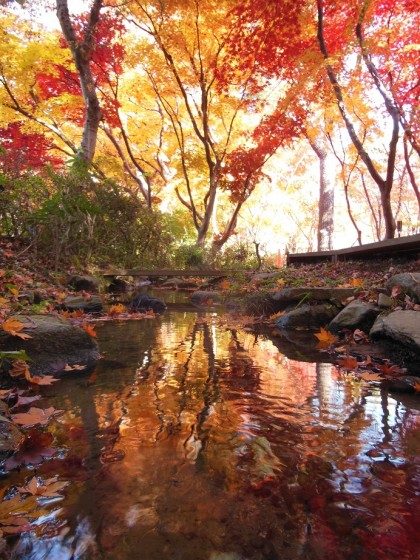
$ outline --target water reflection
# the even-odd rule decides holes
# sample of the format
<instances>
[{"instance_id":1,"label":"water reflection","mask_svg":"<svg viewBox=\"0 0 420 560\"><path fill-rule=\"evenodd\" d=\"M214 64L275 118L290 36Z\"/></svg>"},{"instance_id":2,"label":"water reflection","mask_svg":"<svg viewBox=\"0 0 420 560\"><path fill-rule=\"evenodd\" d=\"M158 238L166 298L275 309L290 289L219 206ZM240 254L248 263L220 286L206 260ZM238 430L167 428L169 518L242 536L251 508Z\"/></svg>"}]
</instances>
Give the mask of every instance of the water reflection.
<instances>
[{"instance_id":1,"label":"water reflection","mask_svg":"<svg viewBox=\"0 0 420 560\"><path fill-rule=\"evenodd\" d=\"M104 326L97 331L104 356L92 385L83 378L64 380L48 393L51 403L68 412L56 421L56 438L71 438L71 450L56 462L49 461L38 471L43 477L53 466L74 482L47 533L22 539L16 549L15 558L112 559L253 560L300 559L315 560L417 558L419 501L419 414L376 387L341 374L330 364L297 362L281 354L270 339L221 323L217 314L168 312L156 320Z\"/></svg>"}]
</instances>

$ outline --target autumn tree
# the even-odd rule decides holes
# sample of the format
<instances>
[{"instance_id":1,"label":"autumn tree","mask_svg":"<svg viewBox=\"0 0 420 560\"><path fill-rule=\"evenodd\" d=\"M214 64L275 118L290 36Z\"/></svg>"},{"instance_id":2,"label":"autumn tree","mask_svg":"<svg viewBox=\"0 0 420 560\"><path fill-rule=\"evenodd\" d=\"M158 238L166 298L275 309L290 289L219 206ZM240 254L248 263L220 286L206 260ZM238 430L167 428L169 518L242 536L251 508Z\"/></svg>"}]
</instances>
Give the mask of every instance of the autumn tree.
<instances>
[{"instance_id":1,"label":"autumn tree","mask_svg":"<svg viewBox=\"0 0 420 560\"><path fill-rule=\"evenodd\" d=\"M367 1L356 4L343 1L311 1L305 0L284 4L272 1L260 4L245 0L235 9L236 21L235 33L231 36L232 72L247 71L257 65L261 79L284 78L303 104L317 100L320 106L330 106L332 97L352 143L380 192L385 224L385 237L392 237L396 229L391 202L391 193L394 177L396 152L402 127L407 137L415 143L416 118L419 86L418 73L418 51L415 38L418 25L418 12L413 1L389 2L385 0ZM382 163L376 160L375 146L379 140L361 136L361 108L353 103L355 97L362 100L367 110L368 104L382 119L390 121L391 132L388 139L388 151ZM394 71L388 72L394 58L397 63ZM405 9L413 18L402 18Z\"/></svg>"}]
</instances>

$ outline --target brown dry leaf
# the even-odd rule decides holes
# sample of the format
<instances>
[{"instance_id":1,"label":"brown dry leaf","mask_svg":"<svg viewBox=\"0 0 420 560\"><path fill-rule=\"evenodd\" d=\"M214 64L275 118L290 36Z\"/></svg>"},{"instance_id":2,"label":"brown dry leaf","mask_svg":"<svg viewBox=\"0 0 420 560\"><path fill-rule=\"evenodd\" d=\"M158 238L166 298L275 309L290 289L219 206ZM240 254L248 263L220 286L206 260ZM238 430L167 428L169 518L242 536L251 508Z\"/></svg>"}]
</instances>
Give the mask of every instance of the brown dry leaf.
<instances>
[{"instance_id":1,"label":"brown dry leaf","mask_svg":"<svg viewBox=\"0 0 420 560\"><path fill-rule=\"evenodd\" d=\"M59 482L57 476L48 479L42 483L39 480L35 475L28 483L25 487L17 487L17 489L20 493L24 494L28 493L35 496L50 497L60 497L59 491L63 489L69 482Z\"/></svg>"},{"instance_id":2,"label":"brown dry leaf","mask_svg":"<svg viewBox=\"0 0 420 560\"><path fill-rule=\"evenodd\" d=\"M12 415L12 419L16 424L24 426L32 426L38 424L42 425L46 425L52 417L62 413L63 411L58 410L53 407L50 407L46 409L42 409L34 407L31 407L28 412L24 413L19 413Z\"/></svg>"},{"instance_id":3,"label":"brown dry leaf","mask_svg":"<svg viewBox=\"0 0 420 560\"><path fill-rule=\"evenodd\" d=\"M77 371L86 369L87 366L85 365L73 364L75 365L71 366L68 364L66 364L64 370L65 371L73 371L77 370Z\"/></svg>"},{"instance_id":4,"label":"brown dry leaf","mask_svg":"<svg viewBox=\"0 0 420 560\"><path fill-rule=\"evenodd\" d=\"M274 314L269 316L269 320L272 321L276 320L276 319L281 317L285 315L286 313L286 311L280 311Z\"/></svg>"},{"instance_id":5,"label":"brown dry leaf","mask_svg":"<svg viewBox=\"0 0 420 560\"><path fill-rule=\"evenodd\" d=\"M391 297L394 298L398 297L399 293L400 295L402 290L400 285L394 285L391 292Z\"/></svg>"},{"instance_id":6,"label":"brown dry leaf","mask_svg":"<svg viewBox=\"0 0 420 560\"><path fill-rule=\"evenodd\" d=\"M14 378L23 377L27 378L27 374L28 375L30 376L29 369L27 362L23 360L18 359L13 361L13 365L12 367L9 371L9 375Z\"/></svg>"},{"instance_id":7,"label":"brown dry leaf","mask_svg":"<svg viewBox=\"0 0 420 560\"><path fill-rule=\"evenodd\" d=\"M49 375L43 375L45 376L33 376L27 377L28 382L38 385L50 385L54 382L60 380Z\"/></svg>"},{"instance_id":8,"label":"brown dry leaf","mask_svg":"<svg viewBox=\"0 0 420 560\"><path fill-rule=\"evenodd\" d=\"M379 375L375 373L371 372L362 372L357 375L362 379L366 380L367 381L383 381L383 378Z\"/></svg>"},{"instance_id":9,"label":"brown dry leaf","mask_svg":"<svg viewBox=\"0 0 420 560\"><path fill-rule=\"evenodd\" d=\"M344 359L339 359L337 360L337 364L341 367L345 369L352 370L357 369L359 365L357 359L352 356L348 355L343 358Z\"/></svg>"}]
</instances>

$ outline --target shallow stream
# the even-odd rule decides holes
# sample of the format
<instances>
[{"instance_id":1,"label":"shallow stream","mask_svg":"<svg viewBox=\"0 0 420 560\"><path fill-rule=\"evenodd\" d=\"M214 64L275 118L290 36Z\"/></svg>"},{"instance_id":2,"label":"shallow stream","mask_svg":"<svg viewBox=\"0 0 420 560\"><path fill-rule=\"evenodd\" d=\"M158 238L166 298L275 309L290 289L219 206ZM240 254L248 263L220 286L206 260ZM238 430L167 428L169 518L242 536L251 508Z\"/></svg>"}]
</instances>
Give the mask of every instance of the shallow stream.
<instances>
[{"instance_id":1,"label":"shallow stream","mask_svg":"<svg viewBox=\"0 0 420 560\"><path fill-rule=\"evenodd\" d=\"M23 484L35 474L44 479L58 474L60 480L69 481L61 498L50 498L36 528L18 539L11 558L38 560L176 560L413 560L418 558L420 517L420 474L419 470L420 428L419 396L401 400L372 384L339 371L332 364L298 362L283 355L268 337L245 330L232 318L223 319L215 312L170 309L157 319L102 324L96 327L103 357L94 373L75 372L50 387L42 388L42 404L66 411L48 425L59 453L35 469L24 468L4 478L3 485Z\"/></svg>"}]
</instances>

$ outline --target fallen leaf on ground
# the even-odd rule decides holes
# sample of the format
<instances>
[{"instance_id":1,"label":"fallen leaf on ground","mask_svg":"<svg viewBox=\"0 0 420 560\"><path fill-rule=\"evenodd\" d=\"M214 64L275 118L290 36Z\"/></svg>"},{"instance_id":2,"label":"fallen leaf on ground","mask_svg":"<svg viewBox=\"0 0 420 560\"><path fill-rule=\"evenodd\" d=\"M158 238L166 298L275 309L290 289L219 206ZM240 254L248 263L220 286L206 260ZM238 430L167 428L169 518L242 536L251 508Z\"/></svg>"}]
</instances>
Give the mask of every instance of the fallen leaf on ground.
<instances>
[{"instance_id":1,"label":"fallen leaf on ground","mask_svg":"<svg viewBox=\"0 0 420 560\"><path fill-rule=\"evenodd\" d=\"M19 332L26 328L25 324L18 320L11 317L6 319L1 326L3 330L13 336L17 336L23 339L31 338L31 336L27 334Z\"/></svg>"},{"instance_id":2,"label":"fallen leaf on ground","mask_svg":"<svg viewBox=\"0 0 420 560\"><path fill-rule=\"evenodd\" d=\"M54 376L49 375L45 375L43 376L32 376L29 378L27 378L28 382L38 385L50 385L54 382L59 381L59 379L52 377Z\"/></svg>"},{"instance_id":3,"label":"fallen leaf on ground","mask_svg":"<svg viewBox=\"0 0 420 560\"><path fill-rule=\"evenodd\" d=\"M87 366L85 365L73 364L75 365L71 366L68 364L67 363L63 371L72 371L77 370L77 371L86 369Z\"/></svg>"},{"instance_id":4,"label":"fallen leaf on ground","mask_svg":"<svg viewBox=\"0 0 420 560\"><path fill-rule=\"evenodd\" d=\"M9 375L14 378L23 377L27 377L25 376L30 375L29 370L29 368L27 362L23 360L18 359L13 361L13 365L11 369L9 371Z\"/></svg>"}]
</instances>

